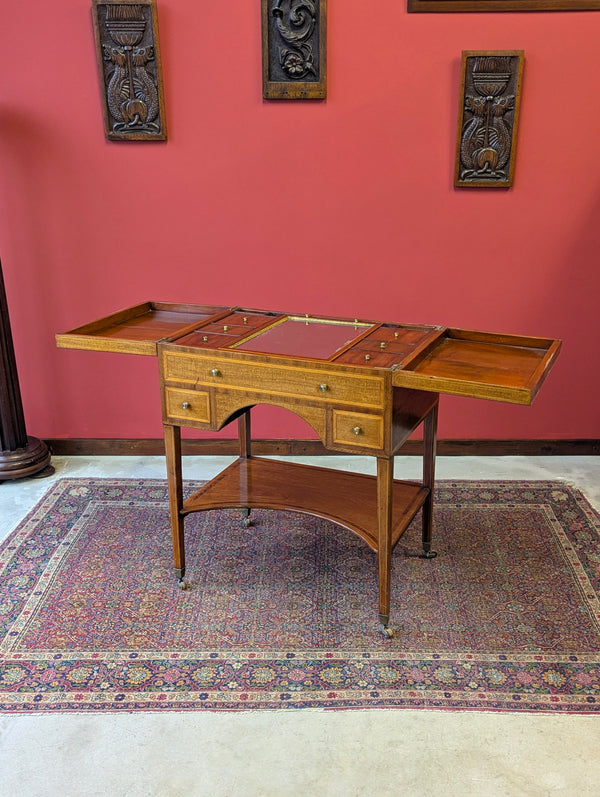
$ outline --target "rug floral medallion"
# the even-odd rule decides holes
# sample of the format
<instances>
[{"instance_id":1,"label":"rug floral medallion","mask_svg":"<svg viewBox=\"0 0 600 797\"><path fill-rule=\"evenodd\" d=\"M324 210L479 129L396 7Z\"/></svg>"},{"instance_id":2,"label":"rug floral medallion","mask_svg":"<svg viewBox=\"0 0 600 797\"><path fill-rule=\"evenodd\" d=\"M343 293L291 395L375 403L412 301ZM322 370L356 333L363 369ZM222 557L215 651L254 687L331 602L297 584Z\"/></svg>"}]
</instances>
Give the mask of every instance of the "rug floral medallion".
<instances>
[{"instance_id":1,"label":"rug floral medallion","mask_svg":"<svg viewBox=\"0 0 600 797\"><path fill-rule=\"evenodd\" d=\"M173 572L166 482L155 480L64 479L57 482L0 547L0 711L8 712L211 710L398 707L600 714L600 519L580 492L561 482L437 482L435 520L435 560L420 559L420 530L418 517L393 552L391 639L384 638L377 625L377 558L359 538L335 524L299 513L252 510L253 525L245 529L239 509L198 513L186 519L188 590L180 590Z\"/></svg>"}]
</instances>

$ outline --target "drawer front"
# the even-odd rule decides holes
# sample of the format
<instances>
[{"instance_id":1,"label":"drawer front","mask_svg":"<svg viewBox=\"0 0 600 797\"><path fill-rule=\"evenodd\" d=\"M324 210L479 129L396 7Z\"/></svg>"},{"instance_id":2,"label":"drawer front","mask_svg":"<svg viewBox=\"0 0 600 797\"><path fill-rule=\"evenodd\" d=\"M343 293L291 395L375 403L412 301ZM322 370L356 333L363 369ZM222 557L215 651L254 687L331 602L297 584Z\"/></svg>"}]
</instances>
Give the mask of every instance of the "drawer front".
<instances>
[{"instance_id":1,"label":"drawer front","mask_svg":"<svg viewBox=\"0 0 600 797\"><path fill-rule=\"evenodd\" d=\"M357 446L372 449L382 449L384 442L384 426L382 417L361 413L339 411L333 410L332 440L334 444Z\"/></svg>"},{"instance_id":2,"label":"drawer front","mask_svg":"<svg viewBox=\"0 0 600 797\"><path fill-rule=\"evenodd\" d=\"M166 419L170 420L185 421L193 421L207 423L210 421L210 406L209 393L201 391L195 391L166 387L165 390L165 409Z\"/></svg>"},{"instance_id":3,"label":"drawer front","mask_svg":"<svg viewBox=\"0 0 600 797\"><path fill-rule=\"evenodd\" d=\"M384 378L374 375L358 375L336 372L332 369L318 369L308 365L275 365L270 363L250 362L229 358L165 351L164 356L164 380L236 390L261 394L275 402L277 398L290 399L299 398L317 400L324 403L349 404L375 408L382 408L384 399Z\"/></svg>"}]
</instances>

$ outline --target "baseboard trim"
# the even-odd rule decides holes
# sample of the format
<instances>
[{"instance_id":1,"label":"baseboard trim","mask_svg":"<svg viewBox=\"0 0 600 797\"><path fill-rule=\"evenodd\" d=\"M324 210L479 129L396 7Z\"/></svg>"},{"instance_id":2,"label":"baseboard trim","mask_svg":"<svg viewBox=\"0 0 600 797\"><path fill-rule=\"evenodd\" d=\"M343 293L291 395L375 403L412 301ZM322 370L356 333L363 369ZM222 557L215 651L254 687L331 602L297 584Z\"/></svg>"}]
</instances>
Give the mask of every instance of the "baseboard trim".
<instances>
[{"instance_id":1,"label":"baseboard trim","mask_svg":"<svg viewBox=\"0 0 600 797\"><path fill-rule=\"evenodd\" d=\"M600 456L600 440L593 439L545 440L480 440L438 440L437 451L438 456ZM46 442L52 454L59 456L143 456L164 455L163 439L47 439ZM252 440L252 452L258 455L301 456L315 456L334 455L338 452L327 450L319 440L281 440ZM203 455L207 456L236 455L239 449L237 439L194 439L182 441L183 455ZM401 450L401 455L420 455L422 451L422 440L409 440Z\"/></svg>"}]
</instances>

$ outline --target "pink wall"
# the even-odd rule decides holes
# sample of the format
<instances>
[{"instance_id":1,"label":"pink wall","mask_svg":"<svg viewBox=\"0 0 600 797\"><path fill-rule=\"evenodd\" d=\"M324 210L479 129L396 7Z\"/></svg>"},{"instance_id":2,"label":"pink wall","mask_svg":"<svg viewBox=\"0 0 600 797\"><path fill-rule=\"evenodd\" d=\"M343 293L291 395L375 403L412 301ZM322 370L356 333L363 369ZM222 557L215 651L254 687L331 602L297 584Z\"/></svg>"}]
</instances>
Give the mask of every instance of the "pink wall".
<instances>
[{"instance_id":1,"label":"pink wall","mask_svg":"<svg viewBox=\"0 0 600 797\"><path fill-rule=\"evenodd\" d=\"M446 438L600 438L598 351L600 275L600 167L594 153L600 126L599 13L407 15L404 0L329 0L328 97L325 102L266 102L261 99L260 2L207 3L196 0L158 0L169 139L165 144L107 142L104 137L88 0L5 4L0 33L0 246L29 433L42 437L160 437L157 365L149 358L56 350L53 334L146 299L226 304L464 327L562 338L565 346L557 364L532 408L453 398L443 398L440 434ZM514 189L508 191L455 191L452 186L461 51L465 49L524 49L526 58ZM287 415L264 410L254 428L259 437L309 437L310 429Z\"/></svg>"}]
</instances>

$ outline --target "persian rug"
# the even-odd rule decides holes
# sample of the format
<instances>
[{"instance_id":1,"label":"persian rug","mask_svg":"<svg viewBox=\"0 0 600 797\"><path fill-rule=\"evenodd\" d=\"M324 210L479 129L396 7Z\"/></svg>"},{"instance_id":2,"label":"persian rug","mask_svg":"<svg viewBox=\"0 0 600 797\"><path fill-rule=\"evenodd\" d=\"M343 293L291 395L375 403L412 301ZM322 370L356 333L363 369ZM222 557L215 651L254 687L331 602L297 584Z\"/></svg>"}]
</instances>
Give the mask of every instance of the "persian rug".
<instances>
[{"instance_id":1,"label":"persian rug","mask_svg":"<svg viewBox=\"0 0 600 797\"><path fill-rule=\"evenodd\" d=\"M392 707L600 714L600 519L580 492L560 482L439 482L436 490L435 537L436 560L421 560L419 517L393 552L391 621L397 636L386 640L377 627L377 558L358 537L331 523L298 513L252 510L253 526L244 528L239 510L213 511L187 516L186 531L188 590L179 589L173 573L166 482L157 480L60 479L0 547L0 711L9 712L211 710Z\"/></svg>"}]
</instances>

